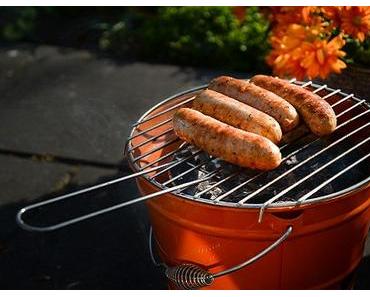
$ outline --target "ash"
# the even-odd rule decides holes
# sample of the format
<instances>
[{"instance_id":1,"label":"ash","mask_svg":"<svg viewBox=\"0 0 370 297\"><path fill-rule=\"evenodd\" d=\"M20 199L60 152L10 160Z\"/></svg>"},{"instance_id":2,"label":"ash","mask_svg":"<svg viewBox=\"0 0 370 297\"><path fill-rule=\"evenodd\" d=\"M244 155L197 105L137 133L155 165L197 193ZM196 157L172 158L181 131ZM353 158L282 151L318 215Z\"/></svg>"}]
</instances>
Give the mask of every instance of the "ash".
<instances>
[{"instance_id":1,"label":"ash","mask_svg":"<svg viewBox=\"0 0 370 297\"><path fill-rule=\"evenodd\" d=\"M170 176L170 178L178 175L198 165L203 164L202 166L186 175L173 181L173 185L177 185L197 179L201 179L217 172L217 174L208 180L191 187L185 189L183 192L189 195L198 195L202 198L213 200L220 196L220 195L241 184L251 177L255 175L256 171L252 170L243 169L221 160L216 159L204 152L196 154L197 150L196 148L190 146L186 147L175 155L175 159L180 160L195 154L195 156L186 162L172 169ZM237 201L254 191L253 183L251 183L246 186L226 197L224 201ZM240 171L240 174L216 186L214 185L222 180Z\"/></svg>"},{"instance_id":2,"label":"ash","mask_svg":"<svg viewBox=\"0 0 370 297\"><path fill-rule=\"evenodd\" d=\"M293 156L288 159L287 159L286 163L288 164L286 165L293 165L298 163L298 161L296 157L296 156L293 155Z\"/></svg>"}]
</instances>

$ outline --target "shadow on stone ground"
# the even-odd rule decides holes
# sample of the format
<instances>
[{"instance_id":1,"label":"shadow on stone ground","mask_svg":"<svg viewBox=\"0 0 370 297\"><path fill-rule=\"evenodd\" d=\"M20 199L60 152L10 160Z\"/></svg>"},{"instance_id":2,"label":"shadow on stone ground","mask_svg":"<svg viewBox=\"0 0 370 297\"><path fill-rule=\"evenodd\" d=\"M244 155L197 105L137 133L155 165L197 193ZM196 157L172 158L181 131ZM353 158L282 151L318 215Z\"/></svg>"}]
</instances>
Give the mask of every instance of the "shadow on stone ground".
<instances>
[{"instance_id":1,"label":"shadow on stone ground","mask_svg":"<svg viewBox=\"0 0 370 297\"><path fill-rule=\"evenodd\" d=\"M0 289L163 289L167 288L166 280L161 269L154 267L150 259L147 239L149 227L147 211L143 204L134 205L88 221L61 230L48 233L33 233L22 230L15 224L15 214L25 203L13 203L0 208L0 272ZM41 221L55 222L63 215L67 213L71 216L108 206L138 196L135 181L109 186L106 190L75 199L70 203L64 203L44 211L39 212L27 218L37 223L37 217ZM370 256L366 256L357 271L355 289L370 289ZM122 172L114 176L107 176L96 181L101 182L127 174L127 172ZM71 185L66 192L78 189ZM38 199L39 201L52 197L48 195Z\"/></svg>"},{"instance_id":2,"label":"shadow on stone ground","mask_svg":"<svg viewBox=\"0 0 370 297\"><path fill-rule=\"evenodd\" d=\"M370 256L365 256L367 257L364 257L357 271L357 276L355 284L355 289L357 289L370 290Z\"/></svg>"},{"instance_id":3,"label":"shadow on stone ground","mask_svg":"<svg viewBox=\"0 0 370 297\"><path fill-rule=\"evenodd\" d=\"M147 238L149 225L146 210L143 204L133 206L62 230L49 233L34 233L21 230L15 223L15 214L25 204L17 203L4 206L0 209L0 266L0 289L7 289L166 289L166 282L161 271L152 265L148 251L148 243ZM111 187L106 191L78 199L78 203L74 203L74 210L91 209L101 207L131 198L138 194L134 182L124 184ZM65 207L59 206L58 214L52 211L44 217L50 221L67 209L69 205ZM99 182L115 177L110 176L102 178ZM87 203L91 199L95 203Z\"/></svg>"}]
</instances>

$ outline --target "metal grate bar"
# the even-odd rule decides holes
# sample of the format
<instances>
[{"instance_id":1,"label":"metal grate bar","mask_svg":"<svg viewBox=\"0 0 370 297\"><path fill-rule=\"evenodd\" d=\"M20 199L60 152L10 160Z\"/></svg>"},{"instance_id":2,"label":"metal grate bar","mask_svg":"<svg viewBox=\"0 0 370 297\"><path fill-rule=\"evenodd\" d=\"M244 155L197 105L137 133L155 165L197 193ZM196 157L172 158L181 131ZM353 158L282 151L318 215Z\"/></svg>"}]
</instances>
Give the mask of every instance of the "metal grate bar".
<instances>
[{"instance_id":1,"label":"metal grate bar","mask_svg":"<svg viewBox=\"0 0 370 297\"><path fill-rule=\"evenodd\" d=\"M326 83L325 85L321 86L313 91L315 93L316 93L322 90L327 88L327 87Z\"/></svg>"},{"instance_id":2,"label":"metal grate bar","mask_svg":"<svg viewBox=\"0 0 370 297\"><path fill-rule=\"evenodd\" d=\"M370 109L369 109L365 111L346 121L341 124L337 126L336 130L346 125L351 122L352 122L362 116L370 112Z\"/></svg>"},{"instance_id":3,"label":"metal grate bar","mask_svg":"<svg viewBox=\"0 0 370 297\"><path fill-rule=\"evenodd\" d=\"M172 121L172 118L170 118L166 120L155 125L150 127L150 128L144 130L130 137L129 137L127 141L129 141L137 137L146 133L155 129Z\"/></svg>"},{"instance_id":4,"label":"metal grate bar","mask_svg":"<svg viewBox=\"0 0 370 297\"><path fill-rule=\"evenodd\" d=\"M152 176L153 180L156 176L157 177L168 171L168 170L173 168L186 162L202 152L202 150L197 150L197 151L193 153L189 156L183 159L182 159L178 162L177 162L164 170L161 171Z\"/></svg>"},{"instance_id":5,"label":"metal grate bar","mask_svg":"<svg viewBox=\"0 0 370 297\"><path fill-rule=\"evenodd\" d=\"M172 178L163 183L164 186L167 186L170 182L174 181L187 174L201 167L207 163L208 163L214 159L214 157L209 158L211 159L206 160L195 166L187 170L186 170Z\"/></svg>"},{"instance_id":6,"label":"metal grate bar","mask_svg":"<svg viewBox=\"0 0 370 297\"><path fill-rule=\"evenodd\" d=\"M135 149L136 149L142 146L159 138L160 137L165 135L173 131L175 129L171 128L167 130L146 140L138 144L137 145L130 148L129 148L127 152L129 153Z\"/></svg>"},{"instance_id":7,"label":"metal grate bar","mask_svg":"<svg viewBox=\"0 0 370 297\"><path fill-rule=\"evenodd\" d=\"M176 138L162 144L156 147L155 147L149 151L144 154L141 155L133 159L133 163L134 161L135 163L145 157L161 149L165 148L165 147L177 142L181 140L177 137Z\"/></svg>"},{"instance_id":8,"label":"metal grate bar","mask_svg":"<svg viewBox=\"0 0 370 297\"><path fill-rule=\"evenodd\" d=\"M341 154L336 157L317 169L313 171L309 174L292 185L288 187L264 203L260 210L259 218L259 222L261 222L263 213L265 208L269 205L276 201L285 194L299 185L314 175L318 173L329 166L333 163L345 156L362 145L368 141L369 141L370 137L368 137L368 138L362 141L348 150Z\"/></svg>"},{"instance_id":9,"label":"metal grate bar","mask_svg":"<svg viewBox=\"0 0 370 297\"><path fill-rule=\"evenodd\" d=\"M240 173L239 169L237 172L235 172L232 174L221 180L214 184L202 191L194 195L194 197L199 197L204 194L208 192L214 188L220 185L230 179L234 177L239 175Z\"/></svg>"},{"instance_id":10,"label":"metal grate bar","mask_svg":"<svg viewBox=\"0 0 370 297\"><path fill-rule=\"evenodd\" d=\"M318 138L313 141L306 144L288 155L284 158L281 160L285 160L293 155L294 155L303 150L314 143L315 143L321 139L319 138ZM369 112L370 112L370 110L367 111L356 116L344 122L340 125L337 126L336 130L344 126L360 117L365 114ZM340 115L342 115L349 111L349 109L347 109ZM339 117L338 115L337 118Z\"/></svg>"},{"instance_id":11,"label":"metal grate bar","mask_svg":"<svg viewBox=\"0 0 370 297\"><path fill-rule=\"evenodd\" d=\"M336 90L328 94L321 98L323 99L327 99L332 96L342 91L339 89Z\"/></svg>"},{"instance_id":12,"label":"metal grate bar","mask_svg":"<svg viewBox=\"0 0 370 297\"><path fill-rule=\"evenodd\" d=\"M221 180L214 185L213 185L199 193L195 196L199 196L207 192L215 187L240 174L240 170L230 175ZM223 195L230 194L243 186L251 181L252 181L265 172L261 172L253 176L253 177L246 181L241 184L240 184L232 189L232 192L228 193L226 193ZM223 197L219 196L219 197L212 199L213 200L218 201L225 197ZM290 144L286 144L279 148L282 149L283 149L289 145Z\"/></svg>"},{"instance_id":13,"label":"metal grate bar","mask_svg":"<svg viewBox=\"0 0 370 297\"><path fill-rule=\"evenodd\" d=\"M338 118L349 111L364 103L365 101L366 103L366 100L362 100L360 101L344 111L337 115L337 119Z\"/></svg>"},{"instance_id":14,"label":"metal grate bar","mask_svg":"<svg viewBox=\"0 0 370 297\"><path fill-rule=\"evenodd\" d=\"M211 178L215 176L221 169L222 168L218 168L218 169L212 172L210 172L206 173L203 177L199 178L198 180L202 179L203 180L198 183L204 182L203 181L204 178ZM188 186L176 191L175 193L181 192L182 191L190 187L190 186L194 186L195 185L192 185Z\"/></svg>"},{"instance_id":15,"label":"metal grate bar","mask_svg":"<svg viewBox=\"0 0 370 297\"><path fill-rule=\"evenodd\" d=\"M204 165L209 163L213 161L214 160L221 160L220 158L210 157L210 158L206 160L200 164L196 165L190 163L189 165L194 166L191 169L187 170L186 174L191 172L203 166ZM185 174L180 174L174 177L170 180L169 180L162 184L165 185L170 182L177 179ZM220 168L218 168L211 172L211 173L218 172ZM166 171L168 170L163 170Z\"/></svg>"},{"instance_id":16,"label":"metal grate bar","mask_svg":"<svg viewBox=\"0 0 370 297\"><path fill-rule=\"evenodd\" d=\"M346 139L351 136L357 132L370 125L370 123L368 123L358 128L347 134L341 138L335 141L329 145L312 155L300 163L290 169L286 171L278 177L274 179L260 188L244 198L238 202L238 203L242 204L255 196L261 192L265 189L281 179L298 168L305 164L309 161L326 151L335 145Z\"/></svg>"},{"instance_id":17,"label":"metal grate bar","mask_svg":"<svg viewBox=\"0 0 370 297\"><path fill-rule=\"evenodd\" d=\"M180 151L183 150L182 145L185 144L186 144L186 142L182 142L177 149L166 154L149 163L148 163L142 167L141 168L140 170L144 169L153 165L154 164L159 163L159 162L164 160L170 157Z\"/></svg>"},{"instance_id":18,"label":"metal grate bar","mask_svg":"<svg viewBox=\"0 0 370 297\"><path fill-rule=\"evenodd\" d=\"M188 160L193 158L200 153L204 151L200 150L197 150L199 151L194 152L189 156L183 159L176 161L168 167L152 176L151 179L153 179L158 176L183 163L187 162ZM199 168L207 163L209 163L214 159L213 157L207 160L206 160L200 164L195 166L194 164L188 163L192 168L176 176L162 184L162 185L166 186L169 182L176 180L182 176L191 172ZM205 172L207 173L205 176L216 173L221 169L223 168L219 168L211 172Z\"/></svg>"},{"instance_id":19,"label":"metal grate bar","mask_svg":"<svg viewBox=\"0 0 370 297\"><path fill-rule=\"evenodd\" d=\"M314 143L315 143L321 139L319 138L318 138L314 140L313 141L308 143L296 150L291 153L282 159L282 161L283 161L303 150ZM367 111L362 114L360 114L353 118L342 123L341 125L337 126L336 130L341 127L348 124L349 123L361 116L365 114L370 111ZM353 108L350 108L344 111L339 115L336 117L338 118L344 114L352 109Z\"/></svg>"},{"instance_id":20,"label":"metal grate bar","mask_svg":"<svg viewBox=\"0 0 370 297\"><path fill-rule=\"evenodd\" d=\"M312 81L309 81L307 82L300 86L303 88L304 88L312 84Z\"/></svg>"},{"instance_id":21,"label":"metal grate bar","mask_svg":"<svg viewBox=\"0 0 370 297\"><path fill-rule=\"evenodd\" d=\"M132 125L132 127L135 127L141 124L151 120L158 117L181 106L185 104L194 100L195 96L192 97L181 102L172 106L169 108L144 119L143 120Z\"/></svg>"},{"instance_id":22,"label":"metal grate bar","mask_svg":"<svg viewBox=\"0 0 370 297\"><path fill-rule=\"evenodd\" d=\"M351 98L355 95L353 94L351 94L347 96L338 101L332 105L330 106L334 107Z\"/></svg>"},{"instance_id":23,"label":"metal grate bar","mask_svg":"<svg viewBox=\"0 0 370 297\"><path fill-rule=\"evenodd\" d=\"M368 153L368 154L358 160L342 170L315 188L308 193L301 197L298 201L300 203L304 201L308 198L310 197L319 190L334 180L338 177L354 167L366 159L370 156L370 153Z\"/></svg>"},{"instance_id":24,"label":"metal grate bar","mask_svg":"<svg viewBox=\"0 0 370 297\"><path fill-rule=\"evenodd\" d=\"M212 189L216 186L221 184L234 177L240 174L240 170L238 170L238 171L226 177L215 184L204 190L196 195L194 196L199 196L207 192ZM257 174L250 179L246 182L245 183L249 182L261 175L264 172ZM286 144L282 146L279 148L282 149L286 148L289 144ZM220 197L218 197L216 198L218 199L214 198L215 201L219 201ZM233 190L236 189L234 190L240 189L238 188L242 186L242 184L240 184L237 189L233 188ZM218 159L220 158L216 158L216 160ZM244 186L244 181L243 184Z\"/></svg>"},{"instance_id":25,"label":"metal grate bar","mask_svg":"<svg viewBox=\"0 0 370 297\"><path fill-rule=\"evenodd\" d=\"M253 181L257 178L263 175L266 172L260 172L254 176L231 189L227 192L217 197L214 201L220 201L244 186ZM282 162L286 161L289 157L295 154L297 152L293 152L282 159ZM224 179L223 182L225 181ZM309 144L311 144L310 142Z\"/></svg>"},{"instance_id":26,"label":"metal grate bar","mask_svg":"<svg viewBox=\"0 0 370 297\"><path fill-rule=\"evenodd\" d=\"M324 88L319 88L314 90L311 92L316 93L322 90Z\"/></svg>"},{"instance_id":27,"label":"metal grate bar","mask_svg":"<svg viewBox=\"0 0 370 297\"><path fill-rule=\"evenodd\" d=\"M252 177L246 181L245 181L237 186L231 189L225 193L219 196L215 199L213 200L216 202L220 201L231 194L237 190L241 188L250 182L254 180L263 174L264 173L260 173Z\"/></svg>"}]
</instances>

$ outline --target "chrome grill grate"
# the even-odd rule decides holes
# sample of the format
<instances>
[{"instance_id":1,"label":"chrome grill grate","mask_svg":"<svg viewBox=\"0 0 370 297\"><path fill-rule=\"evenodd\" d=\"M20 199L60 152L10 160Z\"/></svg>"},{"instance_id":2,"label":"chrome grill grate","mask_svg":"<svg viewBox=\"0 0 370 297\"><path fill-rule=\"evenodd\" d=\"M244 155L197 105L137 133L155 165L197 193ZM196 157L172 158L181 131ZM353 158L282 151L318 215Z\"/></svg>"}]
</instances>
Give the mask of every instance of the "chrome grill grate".
<instances>
[{"instance_id":1,"label":"chrome grill grate","mask_svg":"<svg viewBox=\"0 0 370 297\"><path fill-rule=\"evenodd\" d=\"M370 172L368 158L370 154L370 110L366 100L360 100L352 94L346 94L337 89L330 88L325 85L318 85L311 82L302 82L291 80L292 83L308 88L329 102L337 115L338 127L333 134L323 138L318 138L303 128L298 138L280 145L284 162L276 169L269 172L260 172L237 167L213 157L185 143L176 137L172 128L171 120L174 112L179 108L190 104L196 94L207 86L201 87L173 96L151 109L134 125L126 146L126 153L135 170L140 171L162 167L144 176L162 190L183 185L174 193L185 198L213 204L234 207L257 207L261 209L260 219L265 208L277 206L291 206L303 203L310 203L350 191L355 185L368 183ZM157 157L153 159L153 155L160 153ZM143 140L137 140L144 136Z\"/></svg>"}]
</instances>

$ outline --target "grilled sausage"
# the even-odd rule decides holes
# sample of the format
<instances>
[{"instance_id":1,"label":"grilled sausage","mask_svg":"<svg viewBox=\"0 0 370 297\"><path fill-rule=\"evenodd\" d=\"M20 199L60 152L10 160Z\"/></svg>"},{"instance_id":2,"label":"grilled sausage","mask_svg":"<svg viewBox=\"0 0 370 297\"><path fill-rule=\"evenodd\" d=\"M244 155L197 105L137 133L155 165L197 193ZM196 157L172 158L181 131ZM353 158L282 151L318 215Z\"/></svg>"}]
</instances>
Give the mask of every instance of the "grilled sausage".
<instances>
[{"instance_id":1,"label":"grilled sausage","mask_svg":"<svg viewBox=\"0 0 370 297\"><path fill-rule=\"evenodd\" d=\"M202 149L211 155L218 157L229 162L240 166L263 170L270 170L276 168L281 162L281 154L278 147L268 139L262 136L252 133L244 131L228 125L192 109L186 108L181 108L174 114L173 121L174 130L178 137Z\"/></svg>"},{"instance_id":2,"label":"grilled sausage","mask_svg":"<svg viewBox=\"0 0 370 297\"><path fill-rule=\"evenodd\" d=\"M293 106L282 98L271 92L248 82L225 76L221 76L212 80L208 88L226 95L251 106L275 118L280 125L283 132L291 130L299 124L299 115Z\"/></svg>"},{"instance_id":3,"label":"grilled sausage","mask_svg":"<svg viewBox=\"0 0 370 297\"><path fill-rule=\"evenodd\" d=\"M271 140L272 142L277 143L282 139L282 132L279 123L272 117L256 109L215 91L210 90L206 90L197 95L197 96L193 102L193 108L205 114L234 127L263 136Z\"/></svg>"},{"instance_id":4,"label":"grilled sausage","mask_svg":"<svg viewBox=\"0 0 370 297\"><path fill-rule=\"evenodd\" d=\"M284 80L262 75L256 75L250 80L255 84L268 90L271 91L280 96L292 104L297 109L312 132L317 135L320 136L326 135L332 133L336 127L336 116L331 106L319 96L299 86L291 84Z\"/></svg>"}]
</instances>

